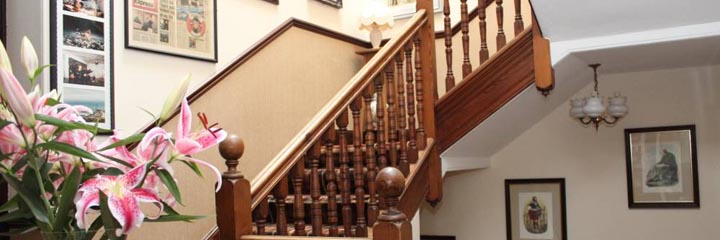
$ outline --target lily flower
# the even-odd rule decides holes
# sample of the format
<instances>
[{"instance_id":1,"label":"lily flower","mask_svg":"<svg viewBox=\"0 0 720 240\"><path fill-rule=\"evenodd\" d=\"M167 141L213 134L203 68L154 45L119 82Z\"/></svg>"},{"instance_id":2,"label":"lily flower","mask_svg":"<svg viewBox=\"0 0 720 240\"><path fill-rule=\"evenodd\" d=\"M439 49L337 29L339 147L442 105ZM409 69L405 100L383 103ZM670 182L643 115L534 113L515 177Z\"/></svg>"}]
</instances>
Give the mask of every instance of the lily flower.
<instances>
[{"instance_id":1,"label":"lily flower","mask_svg":"<svg viewBox=\"0 0 720 240\"><path fill-rule=\"evenodd\" d=\"M188 74L174 90L173 90L164 103L158 122L163 122L168 119L178 106L185 95L187 91L192 75Z\"/></svg>"},{"instance_id":2,"label":"lily flower","mask_svg":"<svg viewBox=\"0 0 720 240\"><path fill-rule=\"evenodd\" d=\"M12 66L7 53L6 50L5 46L3 44L1 40L0 43L0 69L3 69L10 72L12 71Z\"/></svg>"},{"instance_id":3,"label":"lily flower","mask_svg":"<svg viewBox=\"0 0 720 240\"><path fill-rule=\"evenodd\" d=\"M20 122L26 126L31 127L35 125L35 119L32 107L25 91L22 86L11 72L6 70L7 69L0 68L0 92L5 100Z\"/></svg>"},{"instance_id":4,"label":"lily flower","mask_svg":"<svg viewBox=\"0 0 720 240\"><path fill-rule=\"evenodd\" d=\"M76 208L75 218L77 219L77 226L86 230L89 226L86 216L87 212L93 207L99 206L100 202L99 192L101 191L108 196L108 206L112 215L121 224L121 233L126 234L136 227L140 227L146 215L140 209L139 202L148 202L153 203L159 207L158 217L163 208L161 201L156 192L150 189L139 187L142 183L142 180L146 173L146 165L141 165L120 176L101 176L85 181L78 190L78 198L75 202Z\"/></svg>"},{"instance_id":5,"label":"lily flower","mask_svg":"<svg viewBox=\"0 0 720 240\"><path fill-rule=\"evenodd\" d=\"M26 71L28 77L34 80L35 72L39 66L38 62L38 58L35 49L29 39L25 35L22 40L21 47L21 60L23 64Z\"/></svg>"}]
</instances>

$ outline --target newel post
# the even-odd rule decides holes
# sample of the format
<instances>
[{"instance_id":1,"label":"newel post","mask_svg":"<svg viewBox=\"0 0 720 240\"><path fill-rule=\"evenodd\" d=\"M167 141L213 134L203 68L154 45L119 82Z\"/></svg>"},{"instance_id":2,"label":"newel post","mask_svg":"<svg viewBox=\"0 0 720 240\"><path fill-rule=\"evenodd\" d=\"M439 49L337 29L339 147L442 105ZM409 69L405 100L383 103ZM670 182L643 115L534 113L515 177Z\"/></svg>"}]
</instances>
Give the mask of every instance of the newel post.
<instances>
[{"instance_id":1,"label":"newel post","mask_svg":"<svg viewBox=\"0 0 720 240\"><path fill-rule=\"evenodd\" d=\"M379 172L376 178L376 182L380 196L385 202L387 209L381 211L380 215L373 227L373 240L412 240L412 233L411 224L406 215L398 209L399 199L405 189L406 180L402 172L396 168L392 167L386 167Z\"/></svg>"},{"instance_id":2,"label":"newel post","mask_svg":"<svg viewBox=\"0 0 720 240\"><path fill-rule=\"evenodd\" d=\"M219 231L220 240L232 240L239 239L244 235L248 235L252 233L252 226L250 182L237 170L238 161L242 156L244 152L244 143L240 137L234 134L228 136L227 139L220 143L219 148L221 156L225 159L225 163L228 169L222 176L222 186L215 196L216 212L216 218Z\"/></svg>"}]
</instances>

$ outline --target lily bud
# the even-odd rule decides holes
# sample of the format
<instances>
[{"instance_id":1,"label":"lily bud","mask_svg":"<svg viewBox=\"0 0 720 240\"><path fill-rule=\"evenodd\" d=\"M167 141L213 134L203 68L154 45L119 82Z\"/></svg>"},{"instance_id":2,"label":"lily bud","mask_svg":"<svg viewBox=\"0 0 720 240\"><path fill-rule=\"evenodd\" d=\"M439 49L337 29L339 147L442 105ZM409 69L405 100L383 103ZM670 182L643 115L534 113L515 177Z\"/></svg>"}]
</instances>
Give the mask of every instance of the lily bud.
<instances>
[{"instance_id":1,"label":"lily bud","mask_svg":"<svg viewBox=\"0 0 720 240\"><path fill-rule=\"evenodd\" d=\"M0 43L0 69L4 69L7 71L12 72L12 68L10 60L6 51L5 47L2 42L1 40Z\"/></svg>"},{"instance_id":2,"label":"lily bud","mask_svg":"<svg viewBox=\"0 0 720 240\"><path fill-rule=\"evenodd\" d=\"M182 81L170 94L166 99L163 106L161 113L159 117L159 122L163 122L169 118L170 116L179 105L182 99L184 99L190 82L191 76L189 73Z\"/></svg>"},{"instance_id":3,"label":"lily bud","mask_svg":"<svg viewBox=\"0 0 720 240\"><path fill-rule=\"evenodd\" d=\"M22 40L21 47L21 60L25 68L27 75L30 79L34 80L35 76L35 72L39 67L37 54L32 44L29 39L25 36Z\"/></svg>"},{"instance_id":4,"label":"lily bud","mask_svg":"<svg viewBox=\"0 0 720 240\"><path fill-rule=\"evenodd\" d=\"M13 74L5 69L0 68L0 91L4 99L15 114L19 122L26 126L31 127L35 125L35 121L34 112L32 108L26 92Z\"/></svg>"}]
</instances>

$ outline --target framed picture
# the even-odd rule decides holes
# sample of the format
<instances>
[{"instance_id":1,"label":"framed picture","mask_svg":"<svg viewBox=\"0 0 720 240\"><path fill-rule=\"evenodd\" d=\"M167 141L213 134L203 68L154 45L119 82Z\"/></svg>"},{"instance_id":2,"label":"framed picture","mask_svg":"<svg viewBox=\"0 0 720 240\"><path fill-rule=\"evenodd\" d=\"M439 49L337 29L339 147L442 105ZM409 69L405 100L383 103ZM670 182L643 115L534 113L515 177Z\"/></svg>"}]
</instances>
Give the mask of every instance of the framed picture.
<instances>
[{"instance_id":1,"label":"framed picture","mask_svg":"<svg viewBox=\"0 0 720 240\"><path fill-rule=\"evenodd\" d=\"M159 53L212 62L217 62L217 37L216 14L216 0L181 0L171 1L149 0L125 0L125 47Z\"/></svg>"},{"instance_id":2,"label":"framed picture","mask_svg":"<svg viewBox=\"0 0 720 240\"><path fill-rule=\"evenodd\" d=\"M416 4L417 0L381 0L384 1L392 13L395 19L399 19L408 18L414 15L416 11ZM435 13L442 12L444 2L441 0L433 0L434 11Z\"/></svg>"},{"instance_id":3,"label":"framed picture","mask_svg":"<svg viewBox=\"0 0 720 240\"><path fill-rule=\"evenodd\" d=\"M279 0L264 0L264 1L275 4L275 5L279 5Z\"/></svg>"},{"instance_id":4,"label":"framed picture","mask_svg":"<svg viewBox=\"0 0 720 240\"><path fill-rule=\"evenodd\" d=\"M695 125L685 125L683 126L675 126L644 128L625 129L628 198L629 208L700 208L697 166L697 156L695 130Z\"/></svg>"},{"instance_id":5,"label":"framed picture","mask_svg":"<svg viewBox=\"0 0 720 240\"><path fill-rule=\"evenodd\" d=\"M60 93L64 102L73 105L84 105L91 109L93 113L87 113L82 116L87 123L97 123L100 128L111 129L115 127L114 117L113 82L113 35L112 0L51 0L51 63L55 65L51 71L50 85Z\"/></svg>"},{"instance_id":6,"label":"framed picture","mask_svg":"<svg viewBox=\"0 0 720 240\"><path fill-rule=\"evenodd\" d=\"M328 5L338 8L342 8L343 6L342 0L317 0Z\"/></svg>"},{"instance_id":7,"label":"framed picture","mask_svg":"<svg viewBox=\"0 0 720 240\"><path fill-rule=\"evenodd\" d=\"M559 178L553 179L505 179L506 220L507 240L567 240L565 189L565 179Z\"/></svg>"}]
</instances>

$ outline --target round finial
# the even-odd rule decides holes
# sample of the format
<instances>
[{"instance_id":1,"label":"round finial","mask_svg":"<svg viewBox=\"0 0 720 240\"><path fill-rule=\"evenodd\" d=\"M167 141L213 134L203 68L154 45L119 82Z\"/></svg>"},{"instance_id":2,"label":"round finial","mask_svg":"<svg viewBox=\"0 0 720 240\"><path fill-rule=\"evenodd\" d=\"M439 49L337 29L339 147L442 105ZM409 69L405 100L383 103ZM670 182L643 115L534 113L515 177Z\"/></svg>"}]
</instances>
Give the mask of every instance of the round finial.
<instances>
[{"instance_id":1,"label":"round finial","mask_svg":"<svg viewBox=\"0 0 720 240\"><path fill-rule=\"evenodd\" d=\"M236 160L241 158L244 152L244 148L245 148L243 140L239 136L234 134L229 134L226 139L219 144L219 150L222 157L227 160Z\"/></svg>"},{"instance_id":2,"label":"round finial","mask_svg":"<svg viewBox=\"0 0 720 240\"><path fill-rule=\"evenodd\" d=\"M401 196L405 189L406 180L402 172L396 168L392 167L386 167L381 170L378 174L376 178L376 182L378 185L378 191L381 196L387 198L392 198L396 199Z\"/></svg>"}]
</instances>

